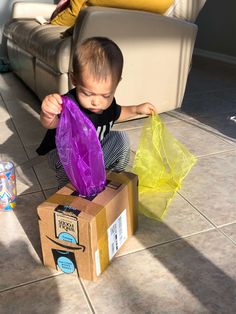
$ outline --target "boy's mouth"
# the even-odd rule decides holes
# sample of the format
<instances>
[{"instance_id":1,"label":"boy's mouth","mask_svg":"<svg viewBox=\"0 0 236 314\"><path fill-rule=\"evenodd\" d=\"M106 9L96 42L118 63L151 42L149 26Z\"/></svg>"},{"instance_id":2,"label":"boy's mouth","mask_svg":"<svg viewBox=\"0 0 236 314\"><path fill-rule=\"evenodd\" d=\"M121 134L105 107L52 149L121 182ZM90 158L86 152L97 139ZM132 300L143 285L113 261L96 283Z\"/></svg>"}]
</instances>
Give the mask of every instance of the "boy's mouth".
<instances>
[{"instance_id":1,"label":"boy's mouth","mask_svg":"<svg viewBox=\"0 0 236 314\"><path fill-rule=\"evenodd\" d=\"M91 108L90 111L96 113L102 113L103 110L94 108Z\"/></svg>"}]
</instances>

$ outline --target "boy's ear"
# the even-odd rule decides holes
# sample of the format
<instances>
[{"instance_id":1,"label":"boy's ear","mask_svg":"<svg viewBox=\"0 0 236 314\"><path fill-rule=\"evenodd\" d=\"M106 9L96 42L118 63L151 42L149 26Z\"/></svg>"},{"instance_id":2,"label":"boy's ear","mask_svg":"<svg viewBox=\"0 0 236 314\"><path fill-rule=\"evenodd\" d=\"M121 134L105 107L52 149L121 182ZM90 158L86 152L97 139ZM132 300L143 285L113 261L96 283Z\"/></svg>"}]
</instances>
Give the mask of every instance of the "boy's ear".
<instances>
[{"instance_id":1,"label":"boy's ear","mask_svg":"<svg viewBox=\"0 0 236 314\"><path fill-rule=\"evenodd\" d=\"M73 72L70 72L70 77L73 85L76 86L77 85L77 81Z\"/></svg>"}]
</instances>

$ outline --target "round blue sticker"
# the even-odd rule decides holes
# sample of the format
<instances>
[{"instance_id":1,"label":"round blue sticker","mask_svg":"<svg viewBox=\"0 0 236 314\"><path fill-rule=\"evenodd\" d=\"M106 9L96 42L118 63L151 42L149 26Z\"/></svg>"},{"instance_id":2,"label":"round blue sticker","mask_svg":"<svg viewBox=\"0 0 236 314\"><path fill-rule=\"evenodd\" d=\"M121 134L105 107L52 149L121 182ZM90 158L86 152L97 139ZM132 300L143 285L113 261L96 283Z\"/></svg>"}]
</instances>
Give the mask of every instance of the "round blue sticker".
<instances>
[{"instance_id":1,"label":"round blue sticker","mask_svg":"<svg viewBox=\"0 0 236 314\"><path fill-rule=\"evenodd\" d=\"M76 239L70 234L66 232L61 232L63 233L60 233L58 238L61 240L62 240L72 243L76 244Z\"/></svg>"},{"instance_id":2,"label":"round blue sticker","mask_svg":"<svg viewBox=\"0 0 236 314\"><path fill-rule=\"evenodd\" d=\"M73 273L75 269L74 263L68 258L64 256L58 258L57 263L58 267L65 273L70 274L68 273Z\"/></svg>"}]
</instances>

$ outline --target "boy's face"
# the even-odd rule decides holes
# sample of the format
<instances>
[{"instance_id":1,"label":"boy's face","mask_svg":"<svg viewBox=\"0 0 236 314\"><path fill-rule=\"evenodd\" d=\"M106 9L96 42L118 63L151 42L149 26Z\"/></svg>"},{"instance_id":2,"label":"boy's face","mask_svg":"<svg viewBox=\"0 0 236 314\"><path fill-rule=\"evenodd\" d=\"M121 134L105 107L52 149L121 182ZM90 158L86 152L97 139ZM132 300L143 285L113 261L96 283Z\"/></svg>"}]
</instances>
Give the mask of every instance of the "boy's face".
<instances>
[{"instance_id":1,"label":"boy's face","mask_svg":"<svg viewBox=\"0 0 236 314\"><path fill-rule=\"evenodd\" d=\"M76 87L76 95L78 100L82 107L92 112L99 114L101 113L111 105L117 85L118 84L114 83L111 76L109 76L104 80L97 80L93 77L89 71L85 69L81 75L80 82L74 77L72 77L73 83Z\"/></svg>"}]
</instances>

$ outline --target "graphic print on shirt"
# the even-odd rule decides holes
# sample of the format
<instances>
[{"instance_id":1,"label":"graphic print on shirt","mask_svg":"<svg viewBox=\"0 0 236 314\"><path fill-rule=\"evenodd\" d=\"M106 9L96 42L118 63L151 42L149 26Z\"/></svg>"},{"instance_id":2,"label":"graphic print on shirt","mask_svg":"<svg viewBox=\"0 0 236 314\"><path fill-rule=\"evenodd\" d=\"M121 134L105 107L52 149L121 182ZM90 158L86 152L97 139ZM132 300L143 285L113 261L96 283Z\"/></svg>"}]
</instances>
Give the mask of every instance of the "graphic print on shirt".
<instances>
[{"instance_id":1,"label":"graphic print on shirt","mask_svg":"<svg viewBox=\"0 0 236 314\"><path fill-rule=\"evenodd\" d=\"M98 137L101 142L105 136L106 135L108 134L114 123L115 122L111 121L107 124L102 126L98 126L96 130L97 134Z\"/></svg>"}]
</instances>

